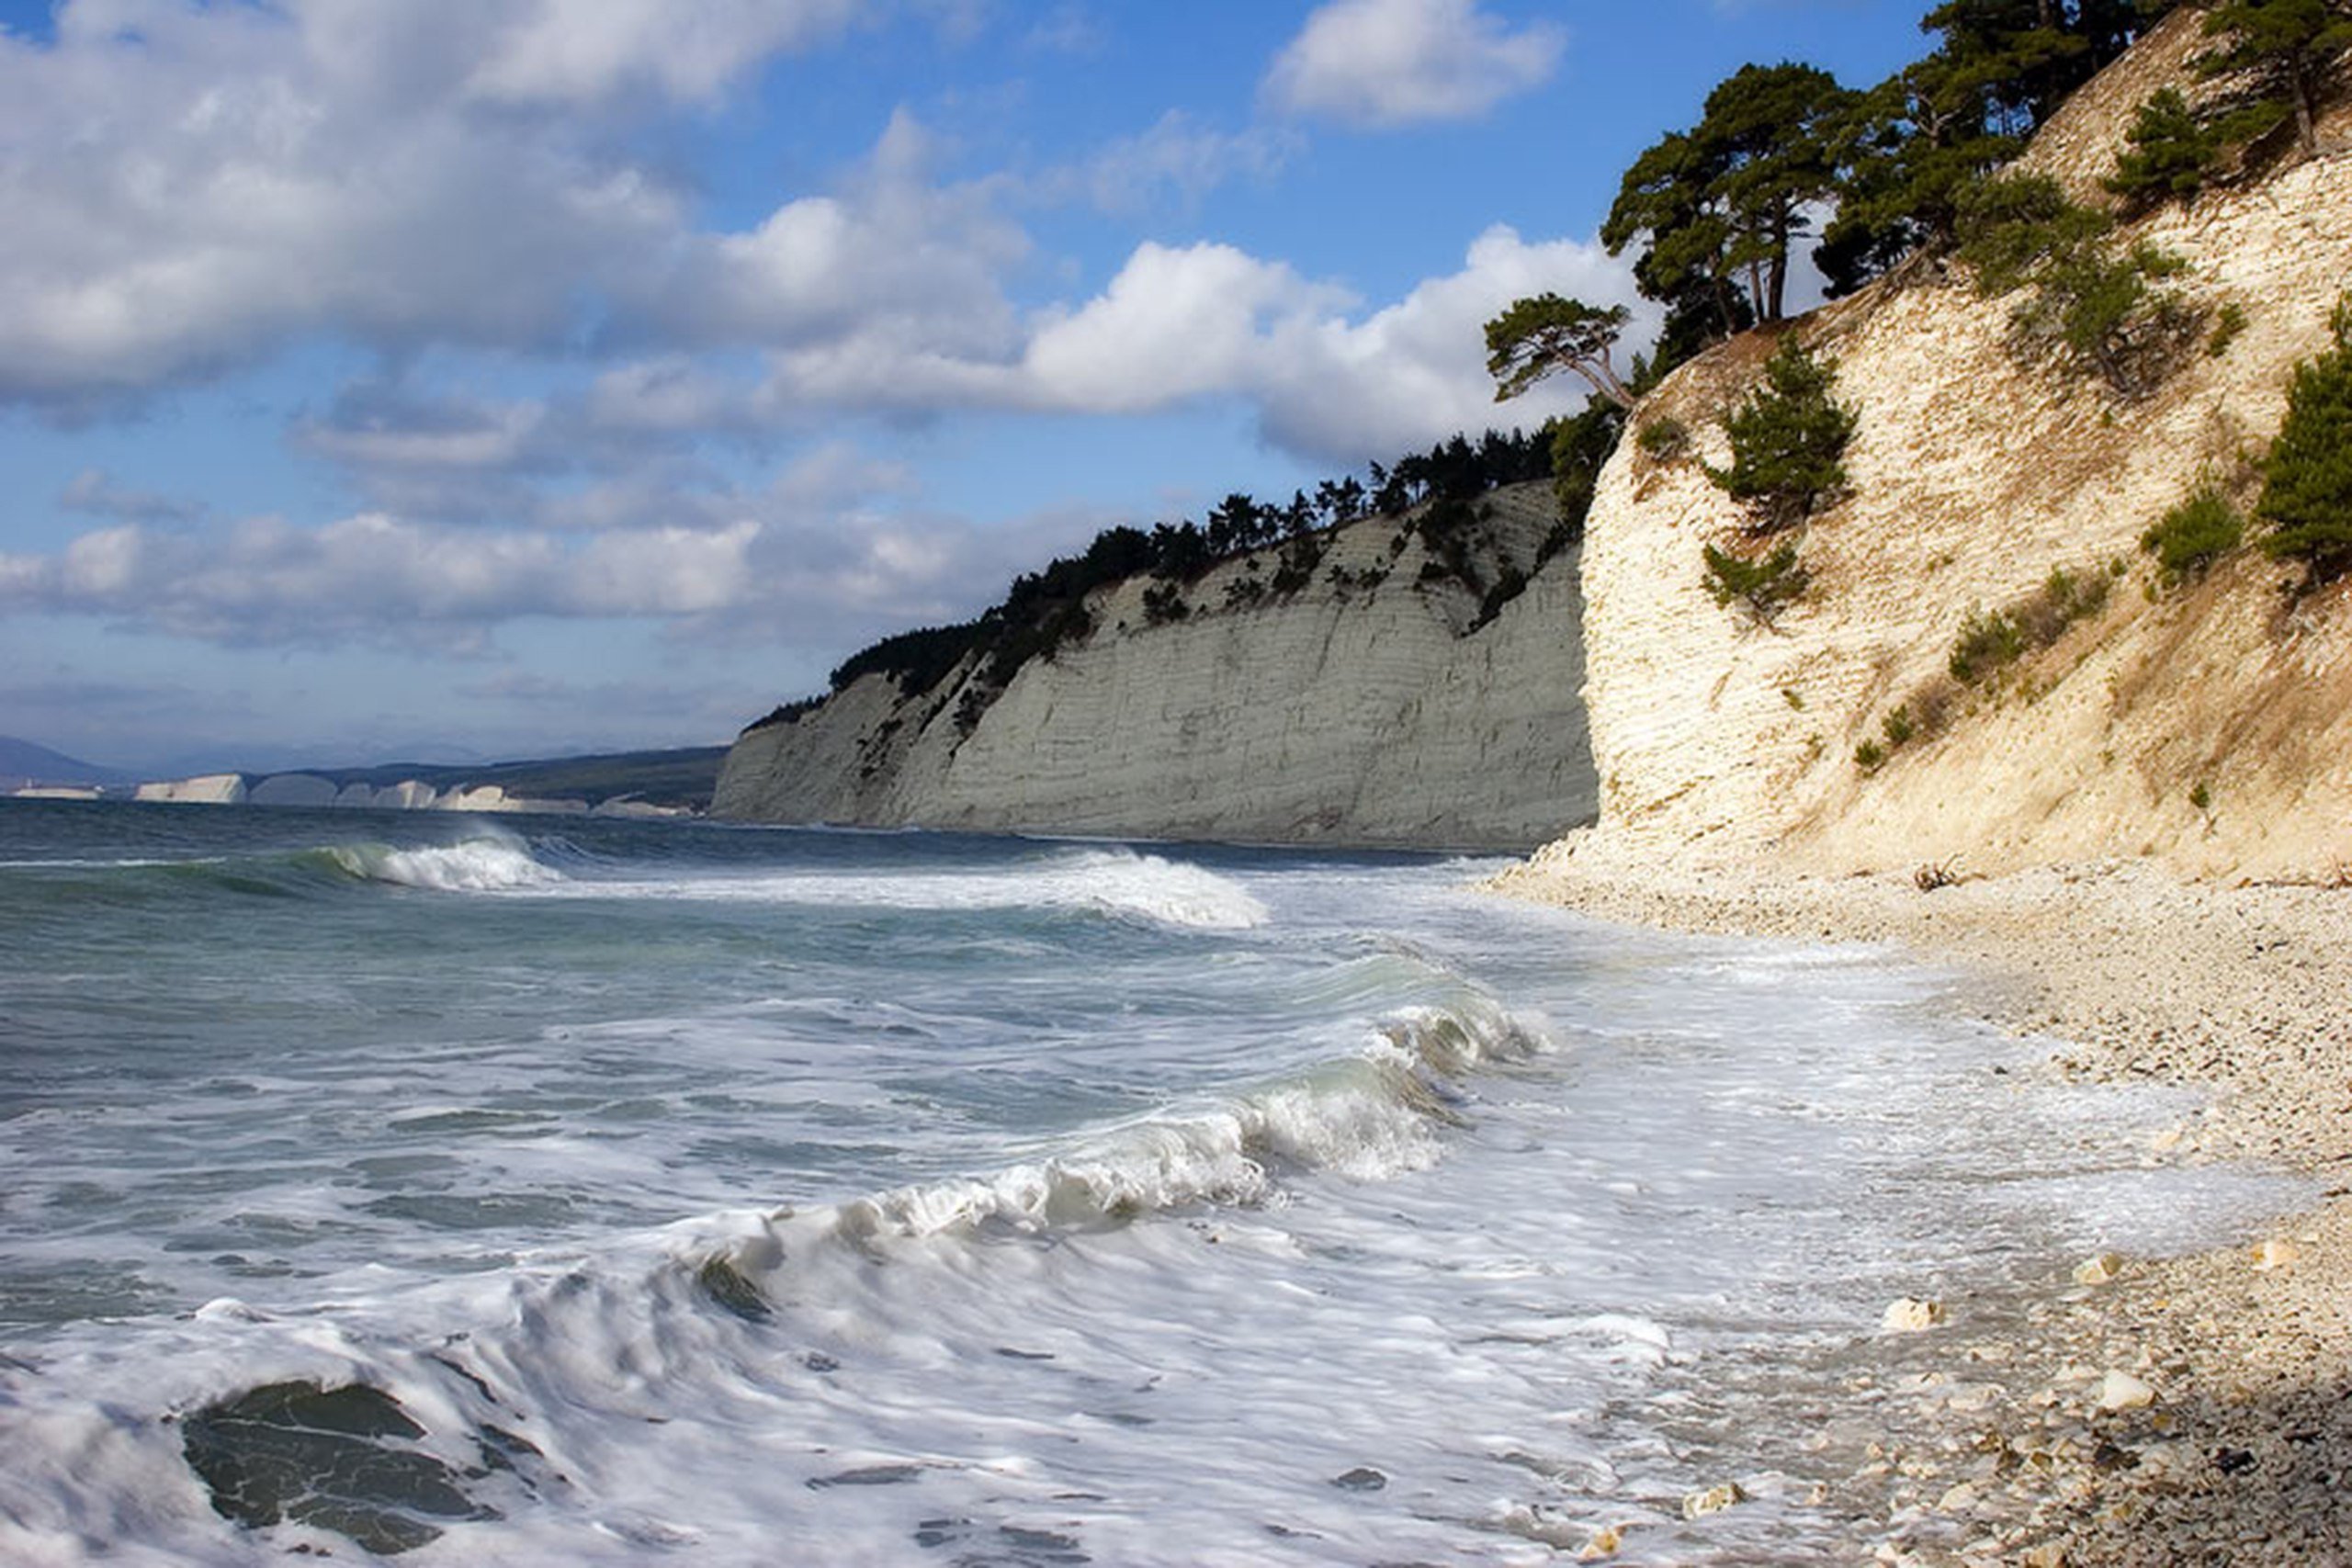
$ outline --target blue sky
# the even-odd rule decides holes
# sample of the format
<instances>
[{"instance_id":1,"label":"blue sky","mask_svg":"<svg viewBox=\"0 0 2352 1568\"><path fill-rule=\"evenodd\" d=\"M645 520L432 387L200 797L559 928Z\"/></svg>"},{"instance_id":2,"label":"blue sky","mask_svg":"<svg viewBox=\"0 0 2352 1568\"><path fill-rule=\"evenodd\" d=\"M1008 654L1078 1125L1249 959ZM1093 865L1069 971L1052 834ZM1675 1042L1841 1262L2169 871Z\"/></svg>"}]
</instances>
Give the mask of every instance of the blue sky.
<instances>
[{"instance_id":1,"label":"blue sky","mask_svg":"<svg viewBox=\"0 0 2352 1568\"><path fill-rule=\"evenodd\" d=\"M1741 63L1803 58L1863 85L1921 51L1917 4L1852 1L1198 0L280 0L0 2L0 729L101 762L175 771L716 743L880 633L971 615L1020 571L1114 524L1195 515L1232 489L1271 496L1487 423L1540 423L1565 392L1492 407L1477 327L1510 297L1544 288L1634 303L1625 265L1593 240L1624 164Z\"/></svg>"}]
</instances>

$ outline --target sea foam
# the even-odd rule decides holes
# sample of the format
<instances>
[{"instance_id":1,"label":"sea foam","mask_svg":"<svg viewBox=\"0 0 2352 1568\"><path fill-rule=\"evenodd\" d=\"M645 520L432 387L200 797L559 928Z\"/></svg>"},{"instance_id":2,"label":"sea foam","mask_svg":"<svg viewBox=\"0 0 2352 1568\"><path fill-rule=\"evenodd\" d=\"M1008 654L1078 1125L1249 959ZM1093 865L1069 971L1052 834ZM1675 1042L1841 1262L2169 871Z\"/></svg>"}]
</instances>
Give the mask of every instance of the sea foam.
<instances>
[{"instance_id":1,"label":"sea foam","mask_svg":"<svg viewBox=\"0 0 2352 1568\"><path fill-rule=\"evenodd\" d=\"M481 838L451 845L397 850L375 845L338 847L330 852L347 874L364 880L440 892L500 892L549 889L566 881L562 874L537 860L521 841L501 838Z\"/></svg>"}]
</instances>

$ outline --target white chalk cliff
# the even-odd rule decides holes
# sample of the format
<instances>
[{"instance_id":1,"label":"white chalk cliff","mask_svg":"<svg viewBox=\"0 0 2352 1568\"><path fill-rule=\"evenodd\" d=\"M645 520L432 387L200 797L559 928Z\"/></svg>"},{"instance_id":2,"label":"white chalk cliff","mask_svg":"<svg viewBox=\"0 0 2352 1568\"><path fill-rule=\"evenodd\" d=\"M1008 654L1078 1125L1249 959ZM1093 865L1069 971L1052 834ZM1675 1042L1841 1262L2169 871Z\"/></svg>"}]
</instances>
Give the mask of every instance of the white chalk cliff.
<instances>
[{"instance_id":1,"label":"white chalk cliff","mask_svg":"<svg viewBox=\"0 0 2352 1568\"><path fill-rule=\"evenodd\" d=\"M1988 873L2033 863L2148 855L2190 874L2306 875L2352 862L2352 582L2295 597L2300 569L2243 548L2188 587L2159 586L2140 536L2206 479L2249 504L2259 487L2258 459L2282 422L2294 366L2330 348L2329 314L2352 281L2352 116L2340 107L2322 124L2322 155L2159 210L2127 230L2188 263L2172 285L2207 315L2208 333L2149 396L2128 400L2057 365L2022 362L2008 342L2016 298L1979 299L1964 268L1917 265L1785 328L1836 366L1836 396L1860 415L1847 457L1851 497L1811 521L1801 542L1811 587L1769 627L1708 597L1701 550L1735 536L1741 513L1701 467L1729 460L1721 419L1754 383L1772 344L1759 333L1722 346L1676 373L1638 411L1636 425L1670 416L1688 425L1696 453L1663 461L1627 440L1602 476L1582 556L1589 728L1601 785L1600 826L1548 853L1718 863L1766 860L1790 870L1834 873L1945 862ZM2103 608L1995 682L1968 690L1938 734L1894 747L1874 772L1857 764L1858 747L1882 743L1888 714L1939 682L1967 616L2028 602L2055 568L2112 585ZM2023 161L2095 202L2137 105L2165 82L2194 83L2185 62L2203 45L2194 10L2176 17L2052 118ZM2210 330L2242 312L2242 331Z\"/></svg>"}]
</instances>

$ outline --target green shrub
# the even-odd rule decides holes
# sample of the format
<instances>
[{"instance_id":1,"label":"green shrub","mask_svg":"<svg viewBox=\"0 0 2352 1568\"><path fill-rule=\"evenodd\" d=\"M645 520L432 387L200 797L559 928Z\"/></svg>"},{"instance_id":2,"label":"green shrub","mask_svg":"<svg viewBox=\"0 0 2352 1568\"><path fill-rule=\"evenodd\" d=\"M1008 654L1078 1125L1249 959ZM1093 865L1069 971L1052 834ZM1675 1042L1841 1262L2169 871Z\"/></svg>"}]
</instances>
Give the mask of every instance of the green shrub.
<instances>
[{"instance_id":1,"label":"green shrub","mask_svg":"<svg viewBox=\"0 0 2352 1568\"><path fill-rule=\"evenodd\" d=\"M2246 314L2242 305L2235 301L2222 303L2218 310L2206 348L2207 355L2211 357L2222 357L2244 331L2247 321Z\"/></svg>"},{"instance_id":2,"label":"green shrub","mask_svg":"<svg viewBox=\"0 0 2352 1568\"><path fill-rule=\"evenodd\" d=\"M2124 396L2141 396L2158 384L2194 328L2196 318L2174 292L2155 286L2185 270L2183 260L2147 243L2120 251L2109 243L2114 220L2106 214L2073 204L2048 176L2010 175L1979 181L1964 196L1959 222L1960 257L1975 270L1980 293L1992 298L2030 284L2031 291L2012 314L2016 345L2021 356L2055 352L2080 372L2096 374Z\"/></svg>"},{"instance_id":3,"label":"green shrub","mask_svg":"<svg viewBox=\"0 0 2352 1568\"><path fill-rule=\"evenodd\" d=\"M1752 533L1768 534L1793 526L1842 497L1848 481L1841 457L1856 428L1858 415L1831 399L1834 367L1815 361L1790 333L1765 366L1765 381L1724 422L1735 459L1729 469L1707 468L1708 477L1750 511Z\"/></svg>"},{"instance_id":4,"label":"green shrub","mask_svg":"<svg viewBox=\"0 0 2352 1568\"><path fill-rule=\"evenodd\" d=\"M1670 462L1681 457L1690 449L1690 434L1688 426L1680 421L1670 416L1661 416L1641 424L1636 434L1636 443L1641 451L1655 461Z\"/></svg>"},{"instance_id":5,"label":"green shrub","mask_svg":"<svg viewBox=\"0 0 2352 1568\"><path fill-rule=\"evenodd\" d=\"M2245 527L2243 516L2219 486L2209 482L2172 509L2142 536L2142 548L2154 556L2161 577L2168 586L2199 575L2214 561L2241 544Z\"/></svg>"},{"instance_id":6,"label":"green shrub","mask_svg":"<svg viewBox=\"0 0 2352 1568\"><path fill-rule=\"evenodd\" d=\"M1475 630L1493 621L1506 604L1522 593L1528 585L1527 575L1516 566L1506 562L1498 570L1496 581L1482 598L1478 611L1468 629Z\"/></svg>"},{"instance_id":7,"label":"green shrub","mask_svg":"<svg viewBox=\"0 0 2352 1568\"><path fill-rule=\"evenodd\" d=\"M1736 602L1744 604L1758 621L1770 626L1781 610L1802 595L1810 581L1793 544L1783 544L1758 561L1752 561L1712 545L1702 547L1708 591L1717 605L1728 606Z\"/></svg>"},{"instance_id":8,"label":"green shrub","mask_svg":"<svg viewBox=\"0 0 2352 1568\"><path fill-rule=\"evenodd\" d=\"M2194 197L2220 169L2223 146L2222 134L2201 117L2177 87L2163 87L2142 104L2127 134L2128 149L2119 156L2117 172L2103 182L2106 187L2139 209Z\"/></svg>"},{"instance_id":9,"label":"green shrub","mask_svg":"<svg viewBox=\"0 0 2352 1568\"><path fill-rule=\"evenodd\" d=\"M2336 348L2296 368L2288 413L2265 466L2265 485L2256 508L2256 515L2273 526L2262 546L2272 558L2299 559L2306 567L2308 586L2330 581L2352 565L2352 294L2336 308L2332 322Z\"/></svg>"},{"instance_id":10,"label":"green shrub","mask_svg":"<svg viewBox=\"0 0 2352 1568\"><path fill-rule=\"evenodd\" d=\"M1878 742L1866 739L1857 746L1854 755L1858 766L1866 773L1875 772L1886 760L1887 752Z\"/></svg>"},{"instance_id":11,"label":"green shrub","mask_svg":"<svg viewBox=\"0 0 2352 1568\"><path fill-rule=\"evenodd\" d=\"M2102 245L2086 245L2052 259L2037 276L2035 290L2015 313L2012 321L2026 349L2054 348L2080 372L2097 374L2119 393L2136 397L2154 389L2194 329L2195 317L2176 296L2153 283L2177 275L2186 265L2178 257L2144 243L2120 254Z\"/></svg>"},{"instance_id":12,"label":"green shrub","mask_svg":"<svg viewBox=\"0 0 2352 1568\"><path fill-rule=\"evenodd\" d=\"M1979 294L1991 299L2020 288L2052 260L2103 240L2114 225L2109 215L2071 203L2057 182L2049 176L2016 175L1976 179L1961 192L1955 221L1959 259L1974 270Z\"/></svg>"},{"instance_id":13,"label":"green shrub","mask_svg":"<svg viewBox=\"0 0 2352 1568\"><path fill-rule=\"evenodd\" d=\"M1889 750L1898 749L1912 739L1918 731L1907 706L1899 705L1884 716L1881 726Z\"/></svg>"},{"instance_id":14,"label":"green shrub","mask_svg":"<svg viewBox=\"0 0 2352 1568\"><path fill-rule=\"evenodd\" d=\"M2026 649L2025 634L2015 619L2004 612L1973 610L1962 624L1947 663L1951 677L1964 684L1973 684L2021 657Z\"/></svg>"},{"instance_id":15,"label":"green shrub","mask_svg":"<svg viewBox=\"0 0 2352 1568\"><path fill-rule=\"evenodd\" d=\"M2109 576L2095 570L2080 577L2062 568L2052 568L2040 592L2016 608L2016 617L2031 650L2052 646L2071 626L2105 607L2111 587Z\"/></svg>"},{"instance_id":16,"label":"green shrub","mask_svg":"<svg viewBox=\"0 0 2352 1568\"><path fill-rule=\"evenodd\" d=\"M1157 626L1186 619L1191 613L1191 607L1183 598L1180 589L1175 583L1160 583L1147 589L1143 594L1142 604L1148 625Z\"/></svg>"},{"instance_id":17,"label":"green shrub","mask_svg":"<svg viewBox=\"0 0 2352 1568\"><path fill-rule=\"evenodd\" d=\"M2054 567L2039 592L2005 609L1973 610L1962 624L1946 664L1951 677L1962 685L1975 685L2028 654L2053 645L2071 626L2105 607L2113 583L2109 572L2094 570L2080 575Z\"/></svg>"}]
</instances>

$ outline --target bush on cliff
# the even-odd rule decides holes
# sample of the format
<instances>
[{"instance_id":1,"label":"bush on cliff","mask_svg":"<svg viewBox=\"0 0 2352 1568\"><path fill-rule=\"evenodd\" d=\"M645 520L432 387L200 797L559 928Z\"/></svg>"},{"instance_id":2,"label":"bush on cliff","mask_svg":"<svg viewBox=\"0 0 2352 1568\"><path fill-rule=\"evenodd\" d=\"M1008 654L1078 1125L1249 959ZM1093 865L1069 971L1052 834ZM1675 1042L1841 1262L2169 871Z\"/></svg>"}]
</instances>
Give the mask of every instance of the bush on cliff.
<instances>
[{"instance_id":1,"label":"bush on cliff","mask_svg":"<svg viewBox=\"0 0 2352 1568\"><path fill-rule=\"evenodd\" d=\"M2273 558L2299 559L2306 567L2308 586L2331 581L2352 567L2352 294L2337 305L2332 321L2336 348L2296 368L2287 415L2265 466L2265 485L2255 512L2274 529L2262 543Z\"/></svg>"},{"instance_id":2,"label":"bush on cliff","mask_svg":"<svg viewBox=\"0 0 2352 1568\"><path fill-rule=\"evenodd\" d=\"M2053 352L2080 372L2097 374L2125 397L2144 395L2159 382L2195 330L2198 319L2172 291L2155 286L2183 270L2180 259L2145 243L2120 249L2112 243L2113 218L2071 202L2054 180L2043 175L2010 175L1978 182L1962 197L1958 256L1975 271L1979 294L1990 298L2030 287L2012 315L2016 349L2025 358Z\"/></svg>"},{"instance_id":3,"label":"bush on cliff","mask_svg":"<svg viewBox=\"0 0 2352 1568\"><path fill-rule=\"evenodd\" d=\"M1783 543L1758 559L1752 560L1709 544L1702 549L1709 594L1719 606L1742 604L1758 624L1770 626L1782 609L1801 596L1810 581L1793 545Z\"/></svg>"},{"instance_id":4,"label":"bush on cliff","mask_svg":"<svg viewBox=\"0 0 2352 1568\"><path fill-rule=\"evenodd\" d=\"M1857 414L1831 399L1834 368L1813 358L1792 333L1765 365L1765 381L1724 422L1734 456L1728 470L1707 467L1708 477L1749 510L1751 534L1766 535L1792 528L1843 496L1848 482L1841 458L1857 425Z\"/></svg>"},{"instance_id":5,"label":"bush on cliff","mask_svg":"<svg viewBox=\"0 0 2352 1568\"><path fill-rule=\"evenodd\" d=\"M2167 86L2157 91L2142 104L2127 134L2128 149L2119 156L2117 171L2103 182L2107 189L2123 198L2137 210L2171 200L2192 198L2221 169L2224 134L2200 116L2177 88Z\"/></svg>"},{"instance_id":6,"label":"bush on cliff","mask_svg":"<svg viewBox=\"0 0 2352 1568\"><path fill-rule=\"evenodd\" d=\"M2208 480L2188 498L2174 507L2143 535L2142 548L2154 556L2161 580L2169 587L2201 575L2215 561L2240 544L2245 531L2245 520L2220 485Z\"/></svg>"}]
</instances>

